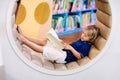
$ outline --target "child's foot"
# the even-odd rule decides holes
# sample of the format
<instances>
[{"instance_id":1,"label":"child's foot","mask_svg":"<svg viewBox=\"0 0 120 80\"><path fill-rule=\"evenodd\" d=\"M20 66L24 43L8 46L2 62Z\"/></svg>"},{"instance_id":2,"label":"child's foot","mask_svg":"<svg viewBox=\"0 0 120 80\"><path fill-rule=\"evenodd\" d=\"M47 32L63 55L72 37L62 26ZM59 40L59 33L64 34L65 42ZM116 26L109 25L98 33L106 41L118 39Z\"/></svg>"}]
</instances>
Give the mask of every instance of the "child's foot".
<instances>
[{"instance_id":1,"label":"child's foot","mask_svg":"<svg viewBox=\"0 0 120 80\"><path fill-rule=\"evenodd\" d=\"M16 29L18 33L22 34L22 32L19 26L18 25Z\"/></svg>"},{"instance_id":2,"label":"child's foot","mask_svg":"<svg viewBox=\"0 0 120 80\"><path fill-rule=\"evenodd\" d=\"M20 44L23 44L25 40L25 37L20 34L17 34L17 39L19 40Z\"/></svg>"}]
</instances>

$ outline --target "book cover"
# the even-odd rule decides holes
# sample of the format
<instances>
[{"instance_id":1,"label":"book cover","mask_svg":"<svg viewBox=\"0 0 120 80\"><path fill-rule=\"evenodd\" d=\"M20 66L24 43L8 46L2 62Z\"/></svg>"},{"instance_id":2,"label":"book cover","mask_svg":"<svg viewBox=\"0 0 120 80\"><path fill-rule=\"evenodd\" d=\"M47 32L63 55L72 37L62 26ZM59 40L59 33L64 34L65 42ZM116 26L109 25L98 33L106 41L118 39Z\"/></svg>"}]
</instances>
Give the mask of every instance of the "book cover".
<instances>
[{"instance_id":1,"label":"book cover","mask_svg":"<svg viewBox=\"0 0 120 80\"><path fill-rule=\"evenodd\" d=\"M52 27L47 34L47 37L51 43L53 43L54 46L58 49L63 49L64 47L62 43L61 43L59 38L57 34Z\"/></svg>"}]
</instances>

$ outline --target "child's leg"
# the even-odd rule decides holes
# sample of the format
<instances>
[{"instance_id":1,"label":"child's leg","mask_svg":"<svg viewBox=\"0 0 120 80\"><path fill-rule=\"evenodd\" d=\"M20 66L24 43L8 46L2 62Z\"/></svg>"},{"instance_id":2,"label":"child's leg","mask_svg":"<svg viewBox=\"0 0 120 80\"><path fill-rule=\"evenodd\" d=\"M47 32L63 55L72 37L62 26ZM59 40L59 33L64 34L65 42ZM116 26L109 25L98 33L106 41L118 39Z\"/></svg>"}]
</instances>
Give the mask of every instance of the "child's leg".
<instances>
[{"instance_id":1,"label":"child's leg","mask_svg":"<svg viewBox=\"0 0 120 80\"><path fill-rule=\"evenodd\" d=\"M18 39L24 44L25 44L34 50L38 52L43 53L43 46L38 45L35 43L29 40L20 34L18 34Z\"/></svg>"},{"instance_id":2,"label":"child's leg","mask_svg":"<svg viewBox=\"0 0 120 80\"><path fill-rule=\"evenodd\" d=\"M39 40L27 37L28 36L23 36L26 38L30 41L31 41L39 45L44 46L47 42L47 38L43 39L39 39Z\"/></svg>"},{"instance_id":3,"label":"child's leg","mask_svg":"<svg viewBox=\"0 0 120 80\"><path fill-rule=\"evenodd\" d=\"M42 46L46 44L48 39L47 38L36 40L38 39L34 39L23 35L21 30L19 26L17 26L17 29L18 33L19 33L23 36L30 41L31 41L39 45L43 45Z\"/></svg>"},{"instance_id":4,"label":"child's leg","mask_svg":"<svg viewBox=\"0 0 120 80\"><path fill-rule=\"evenodd\" d=\"M65 63L66 54L67 53L61 50L59 50L53 47L46 46L42 49L44 49L43 53L43 57L44 57L49 60L54 61L58 63Z\"/></svg>"}]
</instances>

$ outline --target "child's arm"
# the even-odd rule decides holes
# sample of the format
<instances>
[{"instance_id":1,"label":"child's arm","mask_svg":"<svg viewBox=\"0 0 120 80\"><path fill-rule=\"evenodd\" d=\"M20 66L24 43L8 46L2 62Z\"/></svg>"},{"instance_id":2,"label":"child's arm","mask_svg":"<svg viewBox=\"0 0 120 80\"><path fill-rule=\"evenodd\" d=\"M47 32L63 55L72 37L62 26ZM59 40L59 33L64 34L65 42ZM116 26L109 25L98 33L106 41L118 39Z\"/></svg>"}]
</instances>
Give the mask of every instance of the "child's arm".
<instances>
[{"instance_id":1,"label":"child's arm","mask_svg":"<svg viewBox=\"0 0 120 80\"><path fill-rule=\"evenodd\" d=\"M81 59L81 56L79 52L74 49L71 45L64 43L64 48L70 50L77 59Z\"/></svg>"}]
</instances>

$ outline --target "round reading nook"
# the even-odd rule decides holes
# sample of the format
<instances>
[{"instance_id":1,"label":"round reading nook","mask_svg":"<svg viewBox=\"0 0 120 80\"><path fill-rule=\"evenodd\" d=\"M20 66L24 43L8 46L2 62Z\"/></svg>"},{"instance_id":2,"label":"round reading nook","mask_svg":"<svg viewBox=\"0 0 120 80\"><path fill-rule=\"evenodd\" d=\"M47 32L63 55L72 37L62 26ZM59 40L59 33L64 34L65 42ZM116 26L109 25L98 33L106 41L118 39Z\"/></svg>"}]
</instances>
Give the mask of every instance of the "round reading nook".
<instances>
[{"instance_id":1,"label":"round reading nook","mask_svg":"<svg viewBox=\"0 0 120 80\"><path fill-rule=\"evenodd\" d=\"M110 7L109 2L108 0L95 0L96 8L96 17L97 19L94 24L98 27L100 28L100 35L92 48L91 48L88 56L76 61L71 62L66 64L60 64L46 60L41 54L33 50L26 45L21 45L17 38L17 34L16 27L20 25L22 32L23 30L23 34L28 36L29 37L39 40L41 38L45 38L47 32L50 30L51 26L50 27L52 20L52 4L53 0L37 0L33 2L34 1L28 0L16 0L15 2L11 2L8 12L7 19L7 31L9 40L18 57L26 64L32 68L38 71L49 74L56 75L66 75L70 74L84 70L95 63L96 61L100 59L100 57L104 55L105 53L105 48L106 50L109 46L110 45L109 36L111 32L111 16L112 16ZM79 38L81 33L80 34L80 30L76 31L78 32L67 34L59 35L59 38L62 39L68 43L70 43ZM25 14L21 16L21 12ZM43 7L44 7L44 9L40 8ZM40 15L38 14L41 13ZM94 0L90 0L92 1ZM35 5L32 5L33 4ZM43 15L45 16L42 16ZM43 18L45 19L42 19Z\"/></svg>"}]
</instances>

